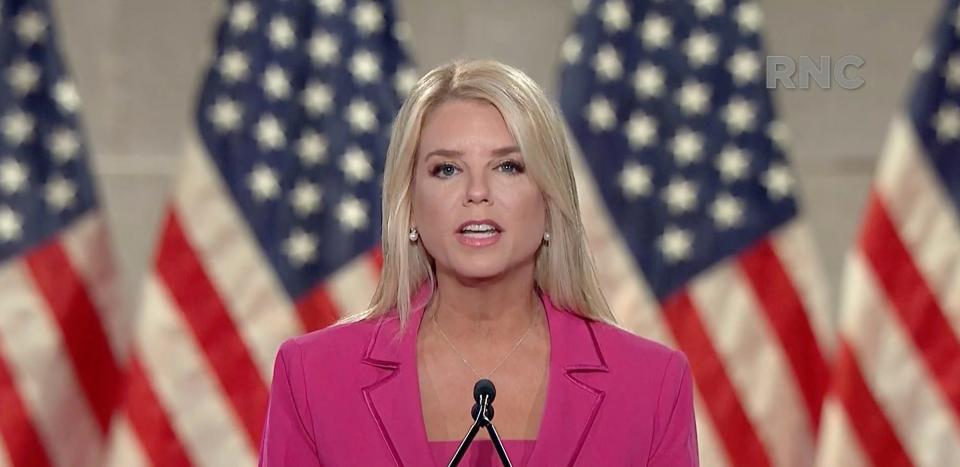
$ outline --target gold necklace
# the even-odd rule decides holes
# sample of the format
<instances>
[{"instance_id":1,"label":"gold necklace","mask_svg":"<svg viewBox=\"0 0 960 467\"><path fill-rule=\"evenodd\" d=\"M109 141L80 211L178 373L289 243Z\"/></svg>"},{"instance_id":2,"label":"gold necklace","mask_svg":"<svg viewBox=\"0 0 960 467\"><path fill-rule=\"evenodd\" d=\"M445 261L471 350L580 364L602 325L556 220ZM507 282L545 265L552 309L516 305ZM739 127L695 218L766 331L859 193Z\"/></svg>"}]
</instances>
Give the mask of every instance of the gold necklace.
<instances>
[{"instance_id":1,"label":"gold necklace","mask_svg":"<svg viewBox=\"0 0 960 467\"><path fill-rule=\"evenodd\" d=\"M434 313L433 319L440 333L443 338L466 366L471 370L478 379L489 379L507 360L522 343L533 328L534 319L531 320L526 331L513 346L510 351L505 354L494 368L487 376L481 376L474 366L467 360L444 331L437 320L438 313Z\"/></svg>"}]
</instances>

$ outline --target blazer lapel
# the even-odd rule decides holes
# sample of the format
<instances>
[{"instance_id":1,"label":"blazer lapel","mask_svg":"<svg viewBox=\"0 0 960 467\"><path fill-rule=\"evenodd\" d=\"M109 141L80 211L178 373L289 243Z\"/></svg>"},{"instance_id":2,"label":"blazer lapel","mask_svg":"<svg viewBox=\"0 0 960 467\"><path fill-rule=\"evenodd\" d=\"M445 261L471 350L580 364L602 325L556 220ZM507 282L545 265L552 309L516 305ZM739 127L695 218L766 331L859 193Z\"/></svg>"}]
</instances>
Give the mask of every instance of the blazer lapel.
<instances>
[{"instance_id":1,"label":"blazer lapel","mask_svg":"<svg viewBox=\"0 0 960 467\"><path fill-rule=\"evenodd\" d=\"M535 447L528 462L529 466L566 466L573 465L594 423L605 396L604 391L577 378L585 373L608 371L590 324L585 320L566 311L557 309L543 292L541 296L546 312L551 342L549 379L544 413Z\"/></svg>"},{"instance_id":2,"label":"blazer lapel","mask_svg":"<svg viewBox=\"0 0 960 467\"><path fill-rule=\"evenodd\" d=\"M370 342L363 363L383 369L383 377L361 390L367 406L378 427L382 437L398 466L412 466L433 465L433 459L429 447L423 422L416 361L416 339L425 304L430 291L422 288L416 295L408 324L402 336L397 336L401 324L395 314L382 318Z\"/></svg>"}]
</instances>

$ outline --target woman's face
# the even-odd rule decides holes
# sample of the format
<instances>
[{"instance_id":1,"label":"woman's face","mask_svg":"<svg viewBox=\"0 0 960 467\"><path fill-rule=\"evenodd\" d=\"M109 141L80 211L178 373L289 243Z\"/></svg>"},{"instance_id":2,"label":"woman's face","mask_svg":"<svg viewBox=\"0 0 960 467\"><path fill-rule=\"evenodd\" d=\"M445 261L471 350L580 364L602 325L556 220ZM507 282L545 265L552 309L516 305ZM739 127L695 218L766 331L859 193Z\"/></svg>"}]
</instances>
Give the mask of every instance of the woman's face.
<instances>
[{"instance_id":1,"label":"woman's face","mask_svg":"<svg viewBox=\"0 0 960 467\"><path fill-rule=\"evenodd\" d=\"M544 199L539 189L526 172L523 155L497 108L480 100L452 100L440 104L427 114L421 131L413 180L413 220L426 250L435 261L438 275L451 275L463 280L479 280L499 277L525 267L533 271L535 253L540 244L545 230L546 212Z\"/></svg>"}]
</instances>

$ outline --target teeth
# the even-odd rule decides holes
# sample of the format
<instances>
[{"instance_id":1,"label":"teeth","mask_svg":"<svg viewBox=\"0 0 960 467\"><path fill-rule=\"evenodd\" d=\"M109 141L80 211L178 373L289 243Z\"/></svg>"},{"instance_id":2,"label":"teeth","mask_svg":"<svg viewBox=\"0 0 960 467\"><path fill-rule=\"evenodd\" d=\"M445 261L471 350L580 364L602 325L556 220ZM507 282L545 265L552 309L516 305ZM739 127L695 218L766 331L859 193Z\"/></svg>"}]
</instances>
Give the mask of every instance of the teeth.
<instances>
[{"instance_id":1,"label":"teeth","mask_svg":"<svg viewBox=\"0 0 960 467\"><path fill-rule=\"evenodd\" d=\"M480 233L487 232L491 232L496 230L492 225L486 224L472 224L467 226L462 229L463 232L475 232Z\"/></svg>"}]
</instances>

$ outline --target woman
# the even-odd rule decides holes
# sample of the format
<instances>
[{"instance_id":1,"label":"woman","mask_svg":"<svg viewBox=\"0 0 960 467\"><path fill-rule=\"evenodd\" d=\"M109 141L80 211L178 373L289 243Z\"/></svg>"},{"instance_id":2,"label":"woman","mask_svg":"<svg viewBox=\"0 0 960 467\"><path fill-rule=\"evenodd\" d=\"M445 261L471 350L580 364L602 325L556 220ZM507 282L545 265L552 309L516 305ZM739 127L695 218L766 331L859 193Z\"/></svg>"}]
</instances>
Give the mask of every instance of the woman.
<instances>
[{"instance_id":1,"label":"woman","mask_svg":"<svg viewBox=\"0 0 960 467\"><path fill-rule=\"evenodd\" d=\"M560 118L535 82L518 70L490 60L445 64L423 76L397 115L386 161L383 197L383 273L369 310L346 322L287 341L279 351L261 450L261 465L402 466L446 465L469 426L475 381L490 378L497 387L494 423L514 465L539 466L698 465L690 370L682 354L619 329L601 293L584 236L568 144ZM461 465L501 465L485 432L481 431Z\"/></svg>"}]
</instances>

